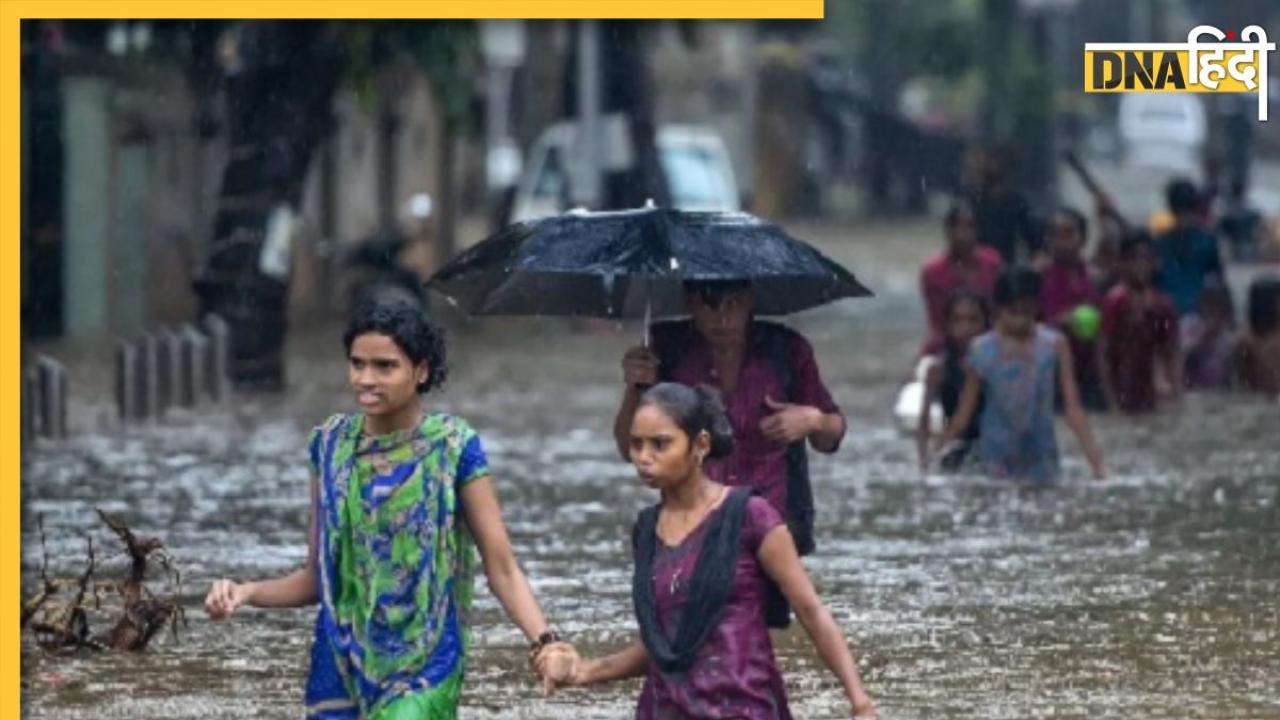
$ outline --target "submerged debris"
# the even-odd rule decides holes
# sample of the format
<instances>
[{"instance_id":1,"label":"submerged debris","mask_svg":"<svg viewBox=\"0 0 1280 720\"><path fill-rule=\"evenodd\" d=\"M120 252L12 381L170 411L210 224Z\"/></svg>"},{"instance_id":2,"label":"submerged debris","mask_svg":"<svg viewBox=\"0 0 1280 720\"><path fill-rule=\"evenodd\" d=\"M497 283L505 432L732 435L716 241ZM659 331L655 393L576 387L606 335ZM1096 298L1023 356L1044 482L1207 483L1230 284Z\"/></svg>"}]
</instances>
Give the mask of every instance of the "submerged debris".
<instances>
[{"instance_id":1,"label":"submerged debris","mask_svg":"<svg viewBox=\"0 0 1280 720\"><path fill-rule=\"evenodd\" d=\"M22 603L21 628L32 627L38 645L45 650L80 649L141 651L155 635L167 625L176 639L178 622L187 623L180 601L181 576L159 538L137 536L121 519L98 509L97 514L122 543L129 562L127 574L123 580L105 580L98 577L99 567L92 537L87 535L86 566L81 574L71 578L49 578L48 558L42 517L38 519L41 547L39 589ZM164 571L170 593L165 599L155 596L145 584L149 562L157 565ZM110 626L105 632L93 634L90 619L100 619Z\"/></svg>"}]
</instances>

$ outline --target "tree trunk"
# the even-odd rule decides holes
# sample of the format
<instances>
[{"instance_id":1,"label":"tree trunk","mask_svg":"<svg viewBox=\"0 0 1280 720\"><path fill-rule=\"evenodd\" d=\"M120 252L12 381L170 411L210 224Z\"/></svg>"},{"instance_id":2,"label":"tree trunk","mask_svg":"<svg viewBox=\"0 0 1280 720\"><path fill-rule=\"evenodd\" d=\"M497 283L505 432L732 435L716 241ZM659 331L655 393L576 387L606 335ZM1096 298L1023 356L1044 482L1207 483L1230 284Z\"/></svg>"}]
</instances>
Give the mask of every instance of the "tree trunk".
<instances>
[{"instance_id":1,"label":"tree trunk","mask_svg":"<svg viewBox=\"0 0 1280 720\"><path fill-rule=\"evenodd\" d=\"M238 385L278 390L284 384L283 349L289 278L264 274L259 265L269 215L280 204L297 208L311 158L331 124L330 101L339 77L339 54L332 27L328 23L247 22L236 27L235 58L226 61L226 110L229 156L223 175L207 259L196 283L202 314L221 314L231 326L231 376Z\"/></svg>"},{"instance_id":2,"label":"tree trunk","mask_svg":"<svg viewBox=\"0 0 1280 720\"><path fill-rule=\"evenodd\" d=\"M1008 141L1012 128L1012 119L1008 110L1008 100L1011 90L1011 60L1014 49L1014 38L1017 28L1017 17L1018 9L1016 0L989 0L984 6L982 56L982 69L985 85L979 131L981 141L988 146Z\"/></svg>"},{"instance_id":3,"label":"tree trunk","mask_svg":"<svg viewBox=\"0 0 1280 720\"><path fill-rule=\"evenodd\" d=\"M863 116L865 122L864 145L864 178L867 194L867 207L870 214L892 214L895 209L891 203L893 130L889 119L896 114L899 83L898 73L892 69L901 62L895 62L893 54L900 50L889 29L895 24L896 14L891 0L868 0L864 7L867 26L873 29L867 35L864 62L865 67L876 69L868 74L868 91L871 108Z\"/></svg>"},{"instance_id":4,"label":"tree trunk","mask_svg":"<svg viewBox=\"0 0 1280 720\"><path fill-rule=\"evenodd\" d=\"M602 24L606 61L602 63L604 99L603 108L605 113L620 113L628 118L634 162L630 168L606 175L604 201L606 210L640 207L651 198L659 207L671 207L671 197L656 145L655 95L642 35L645 25L635 21L610 21Z\"/></svg>"}]
</instances>

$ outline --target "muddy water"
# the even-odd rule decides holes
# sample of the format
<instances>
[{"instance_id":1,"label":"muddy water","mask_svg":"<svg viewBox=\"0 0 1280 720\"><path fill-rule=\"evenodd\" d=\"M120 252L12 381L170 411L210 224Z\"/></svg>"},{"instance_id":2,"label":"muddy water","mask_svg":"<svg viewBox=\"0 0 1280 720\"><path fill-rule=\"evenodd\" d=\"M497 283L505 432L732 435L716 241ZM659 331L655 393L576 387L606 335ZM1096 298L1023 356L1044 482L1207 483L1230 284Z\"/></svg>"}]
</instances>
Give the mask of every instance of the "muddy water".
<instances>
[{"instance_id":1,"label":"muddy water","mask_svg":"<svg viewBox=\"0 0 1280 720\"><path fill-rule=\"evenodd\" d=\"M894 430L888 410L906 367L920 317L909 270L892 268L867 278L882 297L795 318L814 343L828 383L851 417L852 432L838 455L814 461L820 550L808 563L822 596L858 648L864 677L887 718L1280 718L1280 407L1232 398L1191 397L1172 413L1138 421L1103 418L1096 425L1114 477L1091 483L1073 440L1060 428L1066 479L1055 489L1033 492L974 478L922 477L914 467L912 445ZM101 420L105 405L84 400L75 407L76 439L29 453L24 468L24 576L29 580L40 559L34 517L43 514L56 571L71 572L83 551L82 528L93 526L101 548L111 544L90 515L94 506L123 513L143 532L162 536L183 568L190 628L139 656L48 657L23 640L23 715L32 718L298 718L312 612L245 612L228 624L212 624L197 608L211 578L251 577L288 571L304 557L307 484L303 447L307 429L347 402L333 330L294 338L292 391L284 398L246 399L220 411L173 417L161 426L120 432ZM635 511L652 499L615 455L609 429L618 391L617 358L638 332L572 329L556 321L485 321L453 334L453 380L435 406L468 416L486 440L517 551L551 617L588 655L616 648L632 637L627 530ZM481 592L464 718L627 718L638 690L633 683L539 699L525 671L523 645L488 593ZM776 635L796 718L847 717L841 694L800 631Z\"/></svg>"}]
</instances>

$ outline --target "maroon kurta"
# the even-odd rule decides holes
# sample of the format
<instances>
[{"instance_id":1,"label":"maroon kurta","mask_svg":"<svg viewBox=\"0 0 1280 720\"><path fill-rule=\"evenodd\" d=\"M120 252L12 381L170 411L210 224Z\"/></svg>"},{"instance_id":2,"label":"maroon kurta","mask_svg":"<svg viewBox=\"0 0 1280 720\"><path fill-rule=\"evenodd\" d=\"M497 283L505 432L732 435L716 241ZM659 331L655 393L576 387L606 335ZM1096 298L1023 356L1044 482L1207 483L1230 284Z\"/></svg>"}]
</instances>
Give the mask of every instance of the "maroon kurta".
<instances>
[{"instance_id":1,"label":"maroon kurta","mask_svg":"<svg viewBox=\"0 0 1280 720\"><path fill-rule=\"evenodd\" d=\"M708 718L736 718L740 720L791 720L783 680L778 668L765 619L767 577L757 557L765 535L783 523L780 515L770 504L757 496L747 500L740 537L736 570L722 616L687 673L666 675L652 662L638 703L636 720L690 720ZM687 600L689 579L694 569L711 517L724 510L721 505L675 547L666 546L659 537L654 557L654 595L660 629L669 637L674 636Z\"/></svg>"}]
</instances>

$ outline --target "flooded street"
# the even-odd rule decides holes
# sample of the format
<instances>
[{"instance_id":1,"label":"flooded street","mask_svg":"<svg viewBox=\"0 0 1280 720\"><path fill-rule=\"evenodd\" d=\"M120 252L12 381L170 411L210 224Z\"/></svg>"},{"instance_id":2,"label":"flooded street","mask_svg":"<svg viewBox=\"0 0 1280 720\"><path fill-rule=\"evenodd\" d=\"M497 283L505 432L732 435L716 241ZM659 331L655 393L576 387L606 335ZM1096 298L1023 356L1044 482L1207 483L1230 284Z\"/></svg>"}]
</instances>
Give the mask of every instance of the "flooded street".
<instances>
[{"instance_id":1,"label":"flooded street","mask_svg":"<svg viewBox=\"0 0 1280 720\"><path fill-rule=\"evenodd\" d=\"M813 341L825 380L849 417L850 431L839 453L813 459L819 550L807 563L824 600L857 646L864 681L886 720L936 718L1280 718L1280 406L1247 399L1193 395L1167 414L1136 420L1103 416L1094 422L1112 478L1093 483L1075 441L1060 427L1065 479L1053 489L1032 492L979 478L921 477L912 443L895 429L891 409L924 325L916 292L915 265L938 239L931 225L870 228L857 243L824 228L792 228L855 270L878 297L813 311L790 320ZM311 426L350 404L337 328L292 334L289 394L239 399L233 405L124 431L111 427L109 400L82 396L72 407L73 440L27 454L22 477L24 581L34 578L41 557L35 518L43 515L56 574L73 574L83 556L82 529L91 528L100 547L114 547L92 508L122 513L139 533L162 537L182 569L189 625L176 643L166 636L141 655L46 656L23 637L22 710L27 718L298 718L313 611L243 611L227 624L207 621L200 604L212 579L282 574L304 559L308 484L304 441ZM654 499L616 454L610 429L620 390L619 358L640 336L639 326L572 327L565 321L488 319L450 325L450 383L429 405L468 417L484 439L518 555L553 623L588 656L611 651L632 638L629 527L636 512ZM480 592L463 718L629 718L639 684L567 691L550 701L539 698L527 670L525 645L486 590ZM847 704L801 629L775 635L796 718L847 718ZM94 386L107 361L72 374L73 387Z\"/></svg>"}]
</instances>

